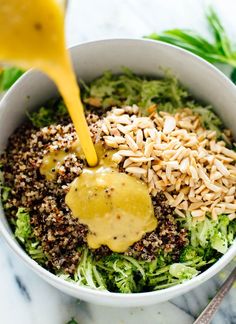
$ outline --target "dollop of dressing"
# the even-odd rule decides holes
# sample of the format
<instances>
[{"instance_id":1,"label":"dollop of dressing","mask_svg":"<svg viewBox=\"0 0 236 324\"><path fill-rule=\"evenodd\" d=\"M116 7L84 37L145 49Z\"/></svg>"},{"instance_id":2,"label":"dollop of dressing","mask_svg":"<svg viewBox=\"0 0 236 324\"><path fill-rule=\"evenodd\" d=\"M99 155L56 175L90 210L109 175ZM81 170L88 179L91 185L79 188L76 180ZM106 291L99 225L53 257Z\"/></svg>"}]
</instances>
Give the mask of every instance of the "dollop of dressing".
<instances>
[{"instance_id":1,"label":"dollop of dressing","mask_svg":"<svg viewBox=\"0 0 236 324\"><path fill-rule=\"evenodd\" d=\"M75 141L71 147L71 148L66 151L62 150L54 150L44 155L40 169L40 173L45 176L48 181L50 181L54 180L59 169L69 155L73 154L77 156L82 159L85 159L85 156L82 150L79 140L78 140L76 141Z\"/></svg>"},{"instance_id":2,"label":"dollop of dressing","mask_svg":"<svg viewBox=\"0 0 236 324\"><path fill-rule=\"evenodd\" d=\"M74 217L78 217L81 223L86 224L90 231L87 237L87 241L90 248L98 248L102 245L107 245L113 252L124 252L135 242L139 240L145 233L154 230L157 225L157 220L154 215L152 202L146 185L141 181L133 177L109 168L100 167L96 168L85 169L82 174L73 181L66 196L66 203L71 210Z\"/></svg>"},{"instance_id":3,"label":"dollop of dressing","mask_svg":"<svg viewBox=\"0 0 236 324\"><path fill-rule=\"evenodd\" d=\"M94 249L98 248L102 245L107 245L113 252L124 252L134 243L141 239L144 234L154 230L157 225L157 220L154 213L152 201L145 183L138 179L124 173L118 172L116 164L111 160L115 150L108 151L100 144L96 144L95 146L99 161L99 166L95 168L84 168L82 174L77 177L71 184L65 199L66 203L71 210L74 217L79 218L80 222L88 226L90 232L87 236L87 240L89 247ZM54 179L58 170L69 154L75 154L84 160L81 147L77 140L67 151L58 150L50 152L44 156L40 170L41 174L45 176L49 181Z\"/></svg>"}]
</instances>

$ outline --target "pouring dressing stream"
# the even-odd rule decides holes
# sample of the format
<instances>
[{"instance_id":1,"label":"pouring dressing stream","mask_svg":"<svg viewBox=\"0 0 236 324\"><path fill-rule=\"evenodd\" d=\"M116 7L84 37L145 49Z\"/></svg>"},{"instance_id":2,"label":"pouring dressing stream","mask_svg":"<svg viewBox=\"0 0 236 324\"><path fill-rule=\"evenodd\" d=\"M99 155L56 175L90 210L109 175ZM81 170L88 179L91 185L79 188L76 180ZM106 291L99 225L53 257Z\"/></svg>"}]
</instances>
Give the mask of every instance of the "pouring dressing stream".
<instances>
[{"instance_id":1,"label":"pouring dressing stream","mask_svg":"<svg viewBox=\"0 0 236 324\"><path fill-rule=\"evenodd\" d=\"M0 51L0 60L26 68L36 68L46 73L56 84L64 100L69 112L79 139L68 151L58 151L50 152L44 156L40 172L49 181L53 181L60 166L64 161L68 154L74 154L84 160L84 155L90 168L84 168L83 173L72 182L65 198L66 204L71 210L73 217L78 217L80 222L88 226L89 230L87 241L90 248L98 248L103 244L108 246L112 251L123 252L146 233L155 229L157 225L157 220L154 215L152 202L146 185L133 177L119 172L110 162L110 155L94 147L84 113L79 90L68 53L65 47L64 30L64 18L62 9L55 0L26 0L22 1L16 0L0 0L0 34L1 38ZM94 168L98 163L99 156L99 166Z\"/></svg>"},{"instance_id":2,"label":"pouring dressing stream","mask_svg":"<svg viewBox=\"0 0 236 324\"><path fill-rule=\"evenodd\" d=\"M73 70L68 53L65 46L63 8L54 0L26 0L22 1L16 0L10 0L8 1L0 0L0 34L1 38L0 53L0 60L6 62L20 66L25 69L36 68L47 74L56 84L62 96L67 107L74 125L87 161L90 166L95 166L98 162L96 153L89 131L83 110L83 105L80 98L80 93Z\"/></svg>"}]
</instances>

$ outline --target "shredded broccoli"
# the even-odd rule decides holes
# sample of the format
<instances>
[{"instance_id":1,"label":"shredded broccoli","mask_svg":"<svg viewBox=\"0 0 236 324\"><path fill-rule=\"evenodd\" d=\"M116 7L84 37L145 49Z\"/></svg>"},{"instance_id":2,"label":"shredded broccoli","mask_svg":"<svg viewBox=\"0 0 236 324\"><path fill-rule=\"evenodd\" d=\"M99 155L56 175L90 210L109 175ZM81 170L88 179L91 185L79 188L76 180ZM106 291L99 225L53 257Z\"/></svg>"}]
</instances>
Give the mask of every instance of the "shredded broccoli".
<instances>
[{"instance_id":1,"label":"shredded broccoli","mask_svg":"<svg viewBox=\"0 0 236 324\"><path fill-rule=\"evenodd\" d=\"M1 192L1 198L3 203L6 203L8 199L10 192L11 192L11 188L7 186L3 185L0 184Z\"/></svg>"},{"instance_id":2,"label":"shredded broccoli","mask_svg":"<svg viewBox=\"0 0 236 324\"><path fill-rule=\"evenodd\" d=\"M112 291L118 291L122 293L128 293L142 291L143 285L142 281L145 282L145 272L142 266L138 261L133 258L129 257L119 254L114 253L107 257L103 258L97 263L98 269L102 270L103 275L107 278L107 287Z\"/></svg>"},{"instance_id":3,"label":"shredded broccoli","mask_svg":"<svg viewBox=\"0 0 236 324\"><path fill-rule=\"evenodd\" d=\"M198 271L193 267L188 266L184 264L178 263L174 263L170 265L169 273L174 277L178 279L187 280L191 279L199 273L199 271Z\"/></svg>"},{"instance_id":4,"label":"shredded broccoli","mask_svg":"<svg viewBox=\"0 0 236 324\"><path fill-rule=\"evenodd\" d=\"M56 100L55 99L48 101L48 103L44 106L43 106L36 111L27 114L30 120L34 126L40 128L40 127L44 127L49 125L54 124L64 117L68 117L68 113L65 105L62 100Z\"/></svg>"},{"instance_id":5,"label":"shredded broccoli","mask_svg":"<svg viewBox=\"0 0 236 324\"><path fill-rule=\"evenodd\" d=\"M0 162L0 194L1 200L5 208L5 203L6 203L9 197L11 190L11 188L5 185L4 182L4 177L2 172L2 168L3 166Z\"/></svg>"},{"instance_id":6,"label":"shredded broccoli","mask_svg":"<svg viewBox=\"0 0 236 324\"><path fill-rule=\"evenodd\" d=\"M189 244L181 251L179 259L174 260L171 254L157 254L152 261L141 261L123 254L113 253L98 260L90 250L83 247L79 249L81 254L80 261L73 276L63 273L56 274L64 279L93 289L106 290L123 293L129 293L162 289L181 283L192 278L218 259L225 252L236 236L236 221L230 221L226 215L221 215L216 222L207 217L203 222L193 223L190 214L183 226L186 226L189 232ZM137 104L141 109L141 115L147 115L156 110L174 113L180 109L187 107L192 109L194 113L199 115L203 126L207 129L216 130L219 139L222 135L223 124L210 106L203 106L196 102L179 83L176 78L168 73L164 78L155 80L135 75L129 69L125 69L122 75L114 75L109 71L89 84L82 83L82 98L86 109L96 111L109 109L113 106L119 106ZM19 208L16 215L15 230L15 235L32 258L43 265L47 258L43 252L41 244L37 240L33 232L30 222L30 214L26 208ZM68 113L63 100L52 100L35 112L28 114L29 118L35 127L43 127L69 118ZM7 202L11 189L1 184L1 194L3 203Z\"/></svg>"},{"instance_id":7,"label":"shredded broccoli","mask_svg":"<svg viewBox=\"0 0 236 324\"><path fill-rule=\"evenodd\" d=\"M77 270L75 274L74 280L80 284L80 285L89 286L90 288L102 290L106 289L106 285L104 280L103 278L97 269L97 268L91 254L88 250L89 249L83 249L82 256L79 263Z\"/></svg>"},{"instance_id":8,"label":"shredded broccoli","mask_svg":"<svg viewBox=\"0 0 236 324\"><path fill-rule=\"evenodd\" d=\"M114 106L120 107L126 105L131 105L135 104L140 107L142 115L147 115L155 111L165 111L170 113L174 113L180 109L188 107L200 116L203 126L207 129L215 130L219 138L222 133L223 126L222 122L214 112L211 106L205 106L198 103L191 97L186 89L182 86L174 75L167 70L164 77L159 79L152 79L136 75L125 67L122 74L118 75L113 74L109 71L105 72L102 76L87 84L81 81L81 90L82 99L86 109L98 112L109 109ZM45 106L43 106L37 111L28 114L29 118L35 127L43 127L55 123L64 118L68 118L68 113L63 101L54 99L49 101Z\"/></svg>"},{"instance_id":9,"label":"shredded broccoli","mask_svg":"<svg viewBox=\"0 0 236 324\"><path fill-rule=\"evenodd\" d=\"M3 174L1 170L1 164L0 167L0 196L2 204L5 210L6 210L10 207L8 207L8 203L7 203L11 192L11 188L10 187L5 185L4 183Z\"/></svg>"},{"instance_id":10,"label":"shredded broccoli","mask_svg":"<svg viewBox=\"0 0 236 324\"><path fill-rule=\"evenodd\" d=\"M175 77L167 73L165 78L153 80L133 74L129 69L124 69L123 73L119 75L115 75L108 71L85 87L83 93L83 99L86 104L93 107L106 109L115 106L119 106L137 104L142 110L143 115L148 115L152 106L159 108L160 109L168 103L173 110L184 106L184 102L188 96L187 91L180 85Z\"/></svg>"},{"instance_id":11,"label":"shredded broccoli","mask_svg":"<svg viewBox=\"0 0 236 324\"><path fill-rule=\"evenodd\" d=\"M17 219L16 221L15 236L24 246L26 250L32 258L41 264L44 264L46 260L46 256L44 254L41 246L33 234L30 222L30 216L28 211L25 208L19 207L16 215Z\"/></svg>"},{"instance_id":12,"label":"shredded broccoli","mask_svg":"<svg viewBox=\"0 0 236 324\"><path fill-rule=\"evenodd\" d=\"M194 112L195 113L200 116L201 122L204 128L215 131L219 139L221 137L223 126L223 124L221 120L213 111L211 106L202 107L195 103L188 103L188 107L192 109Z\"/></svg>"},{"instance_id":13,"label":"shredded broccoli","mask_svg":"<svg viewBox=\"0 0 236 324\"><path fill-rule=\"evenodd\" d=\"M189 245L185 247L182 251L180 257L180 261L182 262L186 262L191 261L197 257L198 257L198 254L196 250L193 246Z\"/></svg>"},{"instance_id":14,"label":"shredded broccoli","mask_svg":"<svg viewBox=\"0 0 236 324\"><path fill-rule=\"evenodd\" d=\"M229 245L232 244L234 238L236 234L236 221L234 220L230 222L229 218L225 215L220 215L217 220L213 220L207 217L206 217L204 221L198 222L192 222L190 215L187 225L190 232L190 237L191 245L196 248L197 247L201 247L205 249L207 248L215 250L222 254L226 253Z\"/></svg>"},{"instance_id":15,"label":"shredded broccoli","mask_svg":"<svg viewBox=\"0 0 236 324\"><path fill-rule=\"evenodd\" d=\"M87 85L82 82L82 97L85 104L89 109L92 108L96 110L101 109L107 109L113 106L120 106L136 104L141 108L142 115L147 115L156 110L161 111L165 111L170 113L174 113L182 108L189 108L199 115L203 126L207 129L215 130L219 138L223 128L222 120L214 113L211 106L207 106L201 105L192 98L184 87L178 82L177 78L168 71L165 72L165 77L155 80L136 75L126 68L121 75L115 75L108 71Z\"/></svg>"},{"instance_id":16,"label":"shredded broccoli","mask_svg":"<svg viewBox=\"0 0 236 324\"><path fill-rule=\"evenodd\" d=\"M183 282L192 278L198 274L201 268L215 261L213 259L207 262L203 260L203 257L195 256L192 258L179 263L174 263L163 256L158 256L152 261L143 261L137 260L132 257L123 255L124 254L113 253L109 256L103 257L98 260L94 257L92 252L87 249L81 249L81 258L74 278L72 278L66 274L58 274L58 276L68 281L75 282L80 285L86 286L93 289L106 290L123 293L131 293L155 290L166 288Z\"/></svg>"},{"instance_id":17,"label":"shredded broccoli","mask_svg":"<svg viewBox=\"0 0 236 324\"><path fill-rule=\"evenodd\" d=\"M22 207L18 209L16 216L17 217L16 224L15 235L17 239L23 243L25 243L30 237L32 230L31 232L30 217L28 212L24 207L23 209Z\"/></svg>"},{"instance_id":18,"label":"shredded broccoli","mask_svg":"<svg viewBox=\"0 0 236 324\"><path fill-rule=\"evenodd\" d=\"M189 216L186 223L189 231L190 240L189 245L182 249L178 262L173 263L173 259L171 255L165 255L161 254L157 255L153 261L141 261L129 256L116 253L103 257L98 260L94 257L92 252L87 249L81 250L81 258L74 280L81 285L87 286L94 289L100 289L123 293L130 293L162 289L179 284L196 276L207 268L211 264L217 261L222 254L225 253L229 245L232 244L236 234L236 221L230 221L226 215L221 215L216 222L207 217L204 221L193 223ZM68 276L65 280L72 280Z\"/></svg>"}]
</instances>

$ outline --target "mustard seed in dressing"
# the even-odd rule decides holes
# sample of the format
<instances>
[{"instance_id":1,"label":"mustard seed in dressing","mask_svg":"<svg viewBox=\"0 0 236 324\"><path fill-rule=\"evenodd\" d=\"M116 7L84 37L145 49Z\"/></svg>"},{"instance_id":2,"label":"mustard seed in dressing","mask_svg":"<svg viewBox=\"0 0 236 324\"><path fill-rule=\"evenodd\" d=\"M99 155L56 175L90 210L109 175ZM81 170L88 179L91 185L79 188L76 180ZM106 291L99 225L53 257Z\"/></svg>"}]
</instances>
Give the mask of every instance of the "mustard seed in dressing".
<instances>
[{"instance_id":1,"label":"mustard seed in dressing","mask_svg":"<svg viewBox=\"0 0 236 324\"><path fill-rule=\"evenodd\" d=\"M157 225L157 220L154 214L152 202L146 185L141 181L131 176L115 170L98 168L92 168L88 169L84 169L82 174L73 181L66 196L66 203L72 211L72 215L78 218L82 224L87 225L90 231L87 237L87 241L90 248L96 249L106 244L112 251L119 252L124 252L134 243L141 239L145 233L153 231Z\"/></svg>"}]
</instances>

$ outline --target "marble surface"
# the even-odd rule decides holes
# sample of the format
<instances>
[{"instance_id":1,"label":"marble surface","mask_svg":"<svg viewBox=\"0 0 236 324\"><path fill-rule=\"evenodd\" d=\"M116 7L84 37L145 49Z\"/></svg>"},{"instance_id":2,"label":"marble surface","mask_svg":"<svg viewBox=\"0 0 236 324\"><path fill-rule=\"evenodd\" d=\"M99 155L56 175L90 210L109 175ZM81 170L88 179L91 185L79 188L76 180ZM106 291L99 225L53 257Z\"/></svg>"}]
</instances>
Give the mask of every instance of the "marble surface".
<instances>
[{"instance_id":1,"label":"marble surface","mask_svg":"<svg viewBox=\"0 0 236 324\"><path fill-rule=\"evenodd\" d=\"M186 294L167 302L149 307L124 309L109 308L93 305L79 301L60 292L46 283L29 270L14 254L0 238L0 324L65 324L72 316L81 324L112 324L137 324L141 323L152 324L156 323L163 324L171 324L177 322L183 324L192 324L200 312L213 296L233 266L234 261L222 272L201 286ZM207 26L203 16L205 4L209 2L198 0L69 0L66 29L68 46L73 45L83 41L114 37L137 37L168 28L178 27L193 28L208 36ZM212 322L214 324L236 324L236 288L232 288ZM229 34L232 38L236 36L236 25L235 14L236 4L235 0L213 0L214 4L223 20Z\"/></svg>"}]
</instances>

